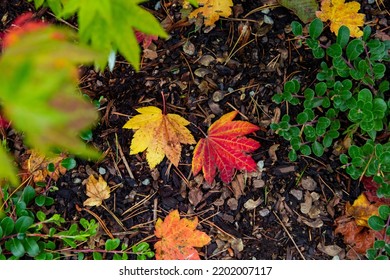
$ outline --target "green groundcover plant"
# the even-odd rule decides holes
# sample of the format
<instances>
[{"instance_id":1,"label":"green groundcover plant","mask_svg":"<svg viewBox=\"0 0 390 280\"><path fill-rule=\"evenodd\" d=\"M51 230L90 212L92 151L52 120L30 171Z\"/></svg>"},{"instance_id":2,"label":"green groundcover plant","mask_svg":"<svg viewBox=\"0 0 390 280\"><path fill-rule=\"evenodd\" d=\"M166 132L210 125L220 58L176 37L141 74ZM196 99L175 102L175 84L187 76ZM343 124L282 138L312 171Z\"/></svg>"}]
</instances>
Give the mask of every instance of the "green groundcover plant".
<instances>
[{"instance_id":1,"label":"green groundcover plant","mask_svg":"<svg viewBox=\"0 0 390 280\"><path fill-rule=\"evenodd\" d=\"M306 44L312 51L314 57L322 60L313 88L305 88L302 93L299 81L295 79L285 82L283 93L278 93L273 96L273 101L277 103L286 102L294 106L303 105L301 111L294 117L286 114L282 117L280 122L271 124L271 128L292 144L288 159L295 161L299 154L308 155L322 156L325 150L333 147L334 143L342 137L352 143L348 148L347 154L341 153L340 159L349 174L353 179L357 179L364 175L386 178L390 170L390 145L377 140L378 135L388 129L390 101L385 97L389 90L389 81L385 79L386 66L384 62L389 60L390 41L383 42L378 39L370 39L371 31L370 27L365 26L363 37L350 40L348 28L344 26L340 27L336 42L328 46L323 46L318 39L323 30L323 23L317 18L309 26L309 35L306 39L302 34L302 26L297 22L292 22L292 30L297 39ZM363 146L358 144L364 140Z\"/></svg>"},{"instance_id":2,"label":"green groundcover plant","mask_svg":"<svg viewBox=\"0 0 390 280\"><path fill-rule=\"evenodd\" d=\"M388 140L389 116L390 101L388 97L390 87L386 75L386 68L385 63L390 61L389 53L390 41L383 41L371 37L371 30L369 26L364 27L362 38L351 39L349 29L344 26L340 28L335 42L325 46L320 43L319 38L323 31L323 24L318 18L309 25L308 36L303 36L303 26L297 22L292 22L291 27L299 46L304 44L310 48L315 59L322 60L313 87L302 89L298 80L293 79L286 82L282 93L278 93L273 96L273 101L279 104L285 102L298 108L298 113L294 116L287 114L282 116L280 122L271 124L271 128L290 143L291 149L288 156L291 161L295 161L300 154L307 156L313 154L318 157L322 156L327 149L332 149L340 154L339 159L346 171L352 178L361 180L364 176L371 177L378 186L376 194L379 199L390 199L390 144ZM389 259L390 253L390 207L382 204L379 208L379 215L371 216L368 221L369 226L376 231L383 232L383 238L376 240L373 247L366 254L368 259Z\"/></svg>"},{"instance_id":3,"label":"green groundcover plant","mask_svg":"<svg viewBox=\"0 0 390 280\"><path fill-rule=\"evenodd\" d=\"M150 248L148 243L142 242L131 247L123 243L117 238L105 240L104 248L85 249L85 243L90 242L97 234L99 230L99 225L94 219L88 220L82 218L77 222L70 224L59 214L53 214L48 217L46 208L51 206L54 202L53 198L42 194L38 194L32 186L26 186L21 191L17 191L3 187L1 193L4 199L0 201L2 211L0 217L0 259L28 259L47 260L68 258L79 259L95 259L95 260L111 258L117 260L125 260L129 258L129 255L135 255L137 259L142 260L154 257L154 253Z\"/></svg>"}]
</instances>

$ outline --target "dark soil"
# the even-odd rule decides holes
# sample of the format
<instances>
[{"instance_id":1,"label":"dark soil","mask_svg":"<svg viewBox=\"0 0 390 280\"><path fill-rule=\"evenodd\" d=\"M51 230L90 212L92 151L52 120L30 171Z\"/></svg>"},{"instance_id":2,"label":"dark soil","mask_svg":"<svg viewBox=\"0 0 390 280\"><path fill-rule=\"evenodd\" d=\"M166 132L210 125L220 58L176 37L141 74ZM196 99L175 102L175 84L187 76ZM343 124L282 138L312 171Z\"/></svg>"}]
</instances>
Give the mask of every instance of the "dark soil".
<instances>
[{"instance_id":1,"label":"dark soil","mask_svg":"<svg viewBox=\"0 0 390 280\"><path fill-rule=\"evenodd\" d=\"M300 20L288 10L280 7L271 10L265 15L274 20L273 24L263 24L265 13L258 11L245 18L246 14L262 5L260 1L233 1L237 7L241 4L242 11L235 10L234 19L223 19L208 33L194 30L194 25L170 25L170 40L158 40L150 47L156 50L158 57L154 59L143 58L141 70L137 73L123 58L119 58L113 71L97 72L90 68L84 69L79 87L94 100L102 98L100 111L101 119L94 131L92 144L105 153L106 157L97 163L78 160L77 168L68 172L57 181L58 191L49 194L55 199L53 212L60 213L69 223L83 218L95 218L82 208L86 198L84 180L91 174L101 174L111 187L116 186L105 203L111 214L101 207L89 208L102 219L111 233L130 245L145 239L151 244L155 243L154 224L156 217L165 217L172 209L178 209L182 215L198 215L200 222L199 228L212 237L212 243L201 249L201 258L207 259L332 259L333 255L323 249L326 245L339 245L340 251L335 255L344 259L346 248L341 237L334 234L334 220L344 212L345 202L354 200L361 191L357 182L351 180L340 167L338 159L330 148L321 158L300 156L295 163L288 160L289 144L273 132L268 126L277 113L295 112L283 105L279 106L271 101L273 94L281 91L285 82L293 77L300 79L302 88L311 87L320 63L312 57L310 50L296 47L289 26L292 20ZM198 127L206 132L209 125L222 115L236 109L242 114L240 118L261 126L261 130L253 136L262 146L252 155L262 168L250 175L238 171L233 182L226 185L217 177L211 186L204 182L201 174L194 178L191 173L192 146L184 146L179 167L174 167L166 160L150 171L144 155L129 156L129 146L134 132L121 128L129 118L137 114L136 108L151 105L162 108L162 92L167 102L168 112L180 114L195 125L187 126L197 140L203 136ZM366 20L375 29L385 29L389 23L388 15L376 5L361 1ZM0 15L7 13L7 20L2 22L1 31L8 27L15 17L33 7L23 1L0 1ZM180 5L167 5L167 9L154 10L155 0L145 5L158 19L163 20L169 15L177 23L180 18ZM239 29L246 24L251 32L247 41L239 41ZM321 39L325 44L335 36L326 32ZM48 21L55 21L48 11L39 11ZM253 210L248 204L254 201L261 202ZM211 60L207 64L202 58L211 55ZM100 238L104 240L108 238L102 230ZM113 218L113 214L122 222L123 227Z\"/></svg>"}]
</instances>

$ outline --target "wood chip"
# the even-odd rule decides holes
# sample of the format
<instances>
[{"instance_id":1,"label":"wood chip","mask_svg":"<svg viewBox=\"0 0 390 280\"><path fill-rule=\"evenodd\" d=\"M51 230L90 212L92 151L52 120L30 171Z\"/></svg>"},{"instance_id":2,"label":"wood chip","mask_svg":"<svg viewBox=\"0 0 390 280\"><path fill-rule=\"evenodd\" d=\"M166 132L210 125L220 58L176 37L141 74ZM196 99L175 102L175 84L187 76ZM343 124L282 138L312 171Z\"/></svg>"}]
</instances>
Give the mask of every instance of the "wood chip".
<instances>
[{"instance_id":1,"label":"wood chip","mask_svg":"<svg viewBox=\"0 0 390 280\"><path fill-rule=\"evenodd\" d=\"M259 198L257 200L249 199L249 200L245 202L244 207L249 211L254 209L258 206L263 202L263 199Z\"/></svg>"},{"instance_id":2,"label":"wood chip","mask_svg":"<svg viewBox=\"0 0 390 280\"><path fill-rule=\"evenodd\" d=\"M300 209L303 214L307 214L309 213L312 206L313 199L309 192L306 192L305 195L304 202L300 204Z\"/></svg>"},{"instance_id":3,"label":"wood chip","mask_svg":"<svg viewBox=\"0 0 390 280\"><path fill-rule=\"evenodd\" d=\"M317 186L317 182L312 179L312 178L308 176L303 178L302 178L301 182L301 186L306 190L310 191L314 191L315 190Z\"/></svg>"},{"instance_id":4,"label":"wood chip","mask_svg":"<svg viewBox=\"0 0 390 280\"><path fill-rule=\"evenodd\" d=\"M317 247L320 251L328 255L333 257L339 255L343 250L343 249L336 245L328 245L326 246L321 243L319 243Z\"/></svg>"}]
</instances>

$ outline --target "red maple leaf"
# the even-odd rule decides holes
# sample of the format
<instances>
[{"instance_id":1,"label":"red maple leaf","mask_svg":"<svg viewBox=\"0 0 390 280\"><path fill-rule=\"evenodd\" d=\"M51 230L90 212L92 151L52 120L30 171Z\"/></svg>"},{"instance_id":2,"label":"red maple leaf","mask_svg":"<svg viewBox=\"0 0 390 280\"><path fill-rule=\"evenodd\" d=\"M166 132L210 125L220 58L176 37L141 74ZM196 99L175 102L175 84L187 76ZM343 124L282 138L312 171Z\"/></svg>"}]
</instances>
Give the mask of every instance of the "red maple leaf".
<instances>
[{"instance_id":1,"label":"red maple leaf","mask_svg":"<svg viewBox=\"0 0 390 280\"><path fill-rule=\"evenodd\" d=\"M215 177L217 168L218 168L221 180L228 184L232 179L235 169L244 170L251 172L256 170L256 163L248 153L252 152L260 147L260 143L252 139L243 136L256 131L260 129L259 127L246 121L233 121L237 114L237 110L224 115L209 127L207 137L200 140L195 148L192 164L192 169L194 176L202 170L207 183L211 184Z\"/></svg>"}]
</instances>

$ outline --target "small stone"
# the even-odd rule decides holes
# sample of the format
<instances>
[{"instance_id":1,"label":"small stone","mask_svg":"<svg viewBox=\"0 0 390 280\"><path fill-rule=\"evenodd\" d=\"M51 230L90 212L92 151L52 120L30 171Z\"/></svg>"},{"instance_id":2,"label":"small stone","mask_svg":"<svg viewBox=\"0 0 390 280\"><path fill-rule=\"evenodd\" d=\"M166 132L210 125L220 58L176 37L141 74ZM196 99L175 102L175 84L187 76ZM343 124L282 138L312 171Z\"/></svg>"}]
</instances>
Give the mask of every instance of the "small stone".
<instances>
[{"instance_id":1,"label":"small stone","mask_svg":"<svg viewBox=\"0 0 390 280\"><path fill-rule=\"evenodd\" d=\"M185 42L183 46L183 50L186 54L191 56L194 55L195 51L195 47L194 44L189 41L188 41L186 42Z\"/></svg>"},{"instance_id":2,"label":"small stone","mask_svg":"<svg viewBox=\"0 0 390 280\"><path fill-rule=\"evenodd\" d=\"M264 217L268 215L269 215L270 211L269 209L265 208L259 211L260 216Z\"/></svg>"},{"instance_id":3,"label":"small stone","mask_svg":"<svg viewBox=\"0 0 390 280\"><path fill-rule=\"evenodd\" d=\"M227 204L232 211L237 210L238 204L238 203L237 199L233 198L229 198L231 199L228 199Z\"/></svg>"},{"instance_id":4,"label":"small stone","mask_svg":"<svg viewBox=\"0 0 390 280\"><path fill-rule=\"evenodd\" d=\"M219 90L218 90L213 93L213 97L212 97L214 102L218 102L222 100L223 100L223 99L225 95L225 93L223 91Z\"/></svg>"},{"instance_id":5,"label":"small stone","mask_svg":"<svg viewBox=\"0 0 390 280\"><path fill-rule=\"evenodd\" d=\"M209 55L205 55L201 57L198 62L200 63L198 64L200 64L207 67L208 66L209 66L211 62L215 61L215 58L213 56Z\"/></svg>"},{"instance_id":6,"label":"small stone","mask_svg":"<svg viewBox=\"0 0 390 280\"><path fill-rule=\"evenodd\" d=\"M145 186L150 184L150 180L151 179L148 178L144 179L141 183L142 185L146 185Z\"/></svg>"},{"instance_id":7,"label":"small stone","mask_svg":"<svg viewBox=\"0 0 390 280\"><path fill-rule=\"evenodd\" d=\"M79 178L74 178L73 183L75 184L79 184L83 181Z\"/></svg>"},{"instance_id":8,"label":"small stone","mask_svg":"<svg viewBox=\"0 0 390 280\"><path fill-rule=\"evenodd\" d=\"M290 192L290 194L294 196L297 200L302 200L303 196L303 194L301 190L292 189Z\"/></svg>"},{"instance_id":9,"label":"small stone","mask_svg":"<svg viewBox=\"0 0 390 280\"><path fill-rule=\"evenodd\" d=\"M205 76L213 73L214 72L206 68L199 68L194 71L195 76L202 78Z\"/></svg>"},{"instance_id":10,"label":"small stone","mask_svg":"<svg viewBox=\"0 0 390 280\"><path fill-rule=\"evenodd\" d=\"M102 167L99 167L98 170L99 174L104 175L106 174L106 169Z\"/></svg>"},{"instance_id":11,"label":"small stone","mask_svg":"<svg viewBox=\"0 0 390 280\"><path fill-rule=\"evenodd\" d=\"M316 181L310 177L309 176L307 177L302 178L301 183L302 187L306 190L313 191L316 189L317 185Z\"/></svg>"}]
</instances>

